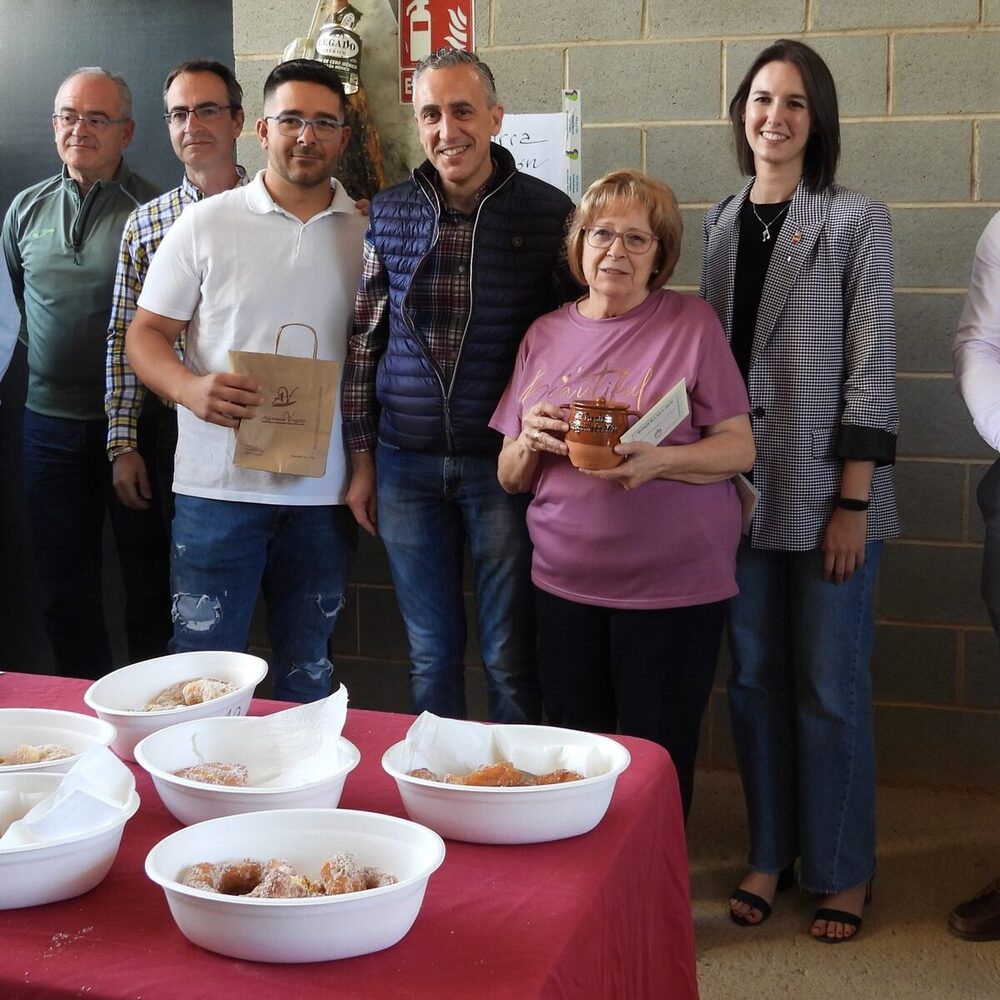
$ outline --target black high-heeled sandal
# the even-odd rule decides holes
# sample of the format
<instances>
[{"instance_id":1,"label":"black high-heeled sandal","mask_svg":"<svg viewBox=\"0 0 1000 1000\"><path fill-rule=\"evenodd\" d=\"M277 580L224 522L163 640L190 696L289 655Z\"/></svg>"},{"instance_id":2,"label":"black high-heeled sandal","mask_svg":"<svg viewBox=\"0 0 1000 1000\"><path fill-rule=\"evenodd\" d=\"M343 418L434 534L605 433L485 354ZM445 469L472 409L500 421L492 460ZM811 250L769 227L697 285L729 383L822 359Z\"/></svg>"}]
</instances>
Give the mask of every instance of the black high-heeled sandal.
<instances>
[{"instance_id":1,"label":"black high-heeled sandal","mask_svg":"<svg viewBox=\"0 0 1000 1000\"><path fill-rule=\"evenodd\" d=\"M759 921L751 921L735 913L730 906L729 913L730 920L739 926L754 927L763 923L772 915L772 905L760 896L747 890L738 887L730 893L730 899L743 903L759 911L762 915ZM775 895L790 888L794 882L794 861L780 872L777 881Z\"/></svg>"},{"instance_id":2,"label":"black high-heeled sandal","mask_svg":"<svg viewBox=\"0 0 1000 1000\"><path fill-rule=\"evenodd\" d=\"M853 934L843 937L832 937L825 935L810 935L813 939L822 943L835 944L847 943L857 937L863 923L862 916L838 909L820 907L814 912L812 924L819 920L825 920L829 922L838 922L854 928ZM872 897L872 886L873 878L867 882L863 906L870 904Z\"/></svg>"}]
</instances>

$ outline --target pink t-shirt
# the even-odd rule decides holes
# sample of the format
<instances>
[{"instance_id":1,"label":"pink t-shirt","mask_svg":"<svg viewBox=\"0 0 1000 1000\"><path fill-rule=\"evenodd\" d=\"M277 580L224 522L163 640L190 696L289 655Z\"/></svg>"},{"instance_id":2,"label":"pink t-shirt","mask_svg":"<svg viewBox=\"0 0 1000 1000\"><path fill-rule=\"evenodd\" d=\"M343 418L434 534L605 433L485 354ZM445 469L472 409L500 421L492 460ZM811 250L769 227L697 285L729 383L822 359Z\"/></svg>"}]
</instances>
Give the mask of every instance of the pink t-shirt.
<instances>
[{"instance_id":1,"label":"pink t-shirt","mask_svg":"<svg viewBox=\"0 0 1000 1000\"><path fill-rule=\"evenodd\" d=\"M654 609L697 605L722 600L736 594L735 559L741 528L740 504L731 480L702 486L657 478L632 491L578 472L565 457L542 453L536 471L527 521L534 548L532 578L538 588L572 601L625 609ZM603 396L644 413L684 376L689 397L690 414L659 446L686 444L701 438L703 428L749 411L746 390L713 308L697 297L656 289L636 308L618 317L596 320L582 317L573 302L534 321L520 345L512 377L491 421L491 426L512 439L520 433L522 412L543 399L560 404Z\"/></svg>"}]
</instances>

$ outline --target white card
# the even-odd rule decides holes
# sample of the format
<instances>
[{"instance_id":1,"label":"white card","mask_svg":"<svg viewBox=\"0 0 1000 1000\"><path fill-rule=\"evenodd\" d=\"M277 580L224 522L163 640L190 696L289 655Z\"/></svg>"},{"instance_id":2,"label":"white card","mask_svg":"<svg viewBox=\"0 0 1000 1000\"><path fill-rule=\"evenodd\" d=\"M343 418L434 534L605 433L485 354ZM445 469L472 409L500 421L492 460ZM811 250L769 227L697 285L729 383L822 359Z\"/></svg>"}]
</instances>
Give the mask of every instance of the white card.
<instances>
[{"instance_id":1,"label":"white card","mask_svg":"<svg viewBox=\"0 0 1000 1000\"><path fill-rule=\"evenodd\" d=\"M644 441L656 445L681 423L689 412L689 407L685 379L681 378L679 382L671 389L631 427L621 437L621 442Z\"/></svg>"}]
</instances>

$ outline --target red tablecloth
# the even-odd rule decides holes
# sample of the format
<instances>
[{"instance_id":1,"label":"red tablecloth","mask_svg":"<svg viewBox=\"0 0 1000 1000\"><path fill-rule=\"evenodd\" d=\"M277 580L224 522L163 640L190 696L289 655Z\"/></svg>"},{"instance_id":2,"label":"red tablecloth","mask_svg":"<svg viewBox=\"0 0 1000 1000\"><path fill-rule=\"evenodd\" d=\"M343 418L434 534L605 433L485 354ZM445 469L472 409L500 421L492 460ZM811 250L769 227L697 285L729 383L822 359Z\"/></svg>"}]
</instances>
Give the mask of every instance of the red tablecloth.
<instances>
[{"instance_id":1,"label":"red tablecloth","mask_svg":"<svg viewBox=\"0 0 1000 1000\"><path fill-rule=\"evenodd\" d=\"M422 909L410 933L398 945L377 954L335 962L286 966L245 962L219 956L190 944L174 926L162 890L147 879L142 866L150 847L180 826L165 810L145 771L132 764L143 806L127 826L117 860L103 883L82 897L44 906L0 912L0 997L166 1000L336 997L348 1000L585 998L589 1000L659 1000L698 997L685 842L675 774L668 756L657 744L623 737L633 759L630 768L620 777L607 815L593 832L570 840L517 847L482 846L448 841L445 864L431 878ZM341 806L405 816L395 785L380 767L383 750L404 736L412 717L351 709L344 733L361 750L361 764L347 779ZM53 707L90 714L81 699L88 682L53 677L0 673L0 707ZM288 705L257 700L250 714L268 714Z\"/></svg>"}]
</instances>

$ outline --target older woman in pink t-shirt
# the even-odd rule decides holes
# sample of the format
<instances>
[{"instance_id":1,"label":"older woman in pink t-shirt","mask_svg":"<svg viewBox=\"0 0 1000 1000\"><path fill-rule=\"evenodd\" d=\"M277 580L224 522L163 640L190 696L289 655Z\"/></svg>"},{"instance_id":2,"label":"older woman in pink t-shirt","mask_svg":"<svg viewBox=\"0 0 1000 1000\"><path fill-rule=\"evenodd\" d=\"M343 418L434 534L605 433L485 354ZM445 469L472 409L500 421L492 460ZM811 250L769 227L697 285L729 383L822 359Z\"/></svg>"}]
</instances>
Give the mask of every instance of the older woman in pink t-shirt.
<instances>
[{"instance_id":1,"label":"older woman in pink t-shirt","mask_svg":"<svg viewBox=\"0 0 1000 1000\"><path fill-rule=\"evenodd\" d=\"M686 816L690 803L700 720L712 688L726 601L737 592L734 569L741 522L740 504L731 477L753 465L754 449L743 382L714 311L700 299L663 289L679 257L682 225L674 195L663 183L635 171L621 170L596 181L583 196L568 239L569 264L588 294L533 322L521 344L512 378L490 424L505 435L497 474L507 492L533 492L527 518L534 549L532 575L537 601L541 682L546 713L551 723L592 731L618 731L655 740L672 753ZM640 441L614 446L625 462L609 471L581 471L571 464L563 437L568 428L563 407L575 400L605 398L644 413L681 380L685 379L690 413L658 446Z\"/></svg>"}]
</instances>

